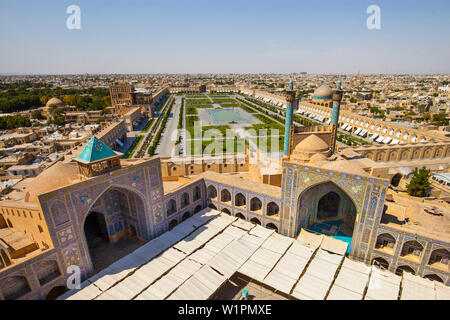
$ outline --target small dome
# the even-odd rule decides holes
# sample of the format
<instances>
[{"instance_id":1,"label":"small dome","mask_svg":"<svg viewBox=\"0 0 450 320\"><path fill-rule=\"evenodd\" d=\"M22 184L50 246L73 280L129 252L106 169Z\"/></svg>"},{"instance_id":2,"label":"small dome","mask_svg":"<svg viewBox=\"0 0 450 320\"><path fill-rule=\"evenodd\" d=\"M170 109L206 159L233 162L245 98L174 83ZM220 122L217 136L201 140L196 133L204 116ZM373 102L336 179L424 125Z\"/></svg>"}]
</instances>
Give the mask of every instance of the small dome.
<instances>
[{"instance_id":1,"label":"small dome","mask_svg":"<svg viewBox=\"0 0 450 320\"><path fill-rule=\"evenodd\" d=\"M319 87L315 90L313 95L313 99L327 100L331 100L332 98L333 90L327 85L323 84L323 85Z\"/></svg>"},{"instance_id":2,"label":"small dome","mask_svg":"<svg viewBox=\"0 0 450 320\"><path fill-rule=\"evenodd\" d=\"M27 187L25 194L25 202L29 202L38 203L38 195L46 193L63 187L71 184L78 181L78 166L73 164L58 162L49 168L45 170L32 180L32 181Z\"/></svg>"},{"instance_id":3,"label":"small dome","mask_svg":"<svg viewBox=\"0 0 450 320\"><path fill-rule=\"evenodd\" d=\"M46 107L50 107L51 105L55 105L59 107L62 107L66 105L59 99L57 98L52 98L48 100L46 104Z\"/></svg>"},{"instance_id":4,"label":"small dome","mask_svg":"<svg viewBox=\"0 0 450 320\"><path fill-rule=\"evenodd\" d=\"M314 154L309 160L309 162L313 163L315 162L326 161L327 159L327 158L324 154L318 153Z\"/></svg>"},{"instance_id":5,"label":"small dome","mask_svg":"<svg viewBox=\"0 0 450 320\"><path fill-rule=\"evenodd\" d=\"M294 152L302 152L315 153L319 153L328 151L329 147L327 143L317 136L317 135L312 134L302 141L295 147Z\"/></svg>"}]
</instances>

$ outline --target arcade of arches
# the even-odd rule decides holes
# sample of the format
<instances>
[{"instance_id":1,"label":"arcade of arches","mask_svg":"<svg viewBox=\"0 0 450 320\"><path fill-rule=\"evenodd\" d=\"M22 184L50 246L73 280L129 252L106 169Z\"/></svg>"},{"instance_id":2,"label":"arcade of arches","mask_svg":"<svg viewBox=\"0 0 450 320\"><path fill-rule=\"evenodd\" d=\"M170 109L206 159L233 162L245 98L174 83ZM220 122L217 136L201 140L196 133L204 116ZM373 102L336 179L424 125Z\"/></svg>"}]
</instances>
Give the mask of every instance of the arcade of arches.
<instances>
[{"instance_id":1,"label":"arcade of arches","mask_svg":"<svg viewBox=\"0 0 450 320\"><path fill-rule=\"evenodd\" d=\"M297 217L296 234L299 234L301 228L308 229L314 227L313 231L333 235L342 234L348 237L352 237L357 211L353 201L341 188L332 182L328 181L316 185L309 188L301 193L298 199L297 208ZM315 227L324 227L323 232Z\"/></svg>"},{"instance_id":2,"label":"arcade of arches","mask_svg":"<svg viewBox=\"0 0 450 320\"><path fill-rule=\"evenodd\" d=\"M138 248L143 243L137 239L146 237L141 234L138 226L139 220L143 218L145 208L141 197L135 193L126 189L120 188L112 188L107 191L95 202L85 220L83 228L85 237L94 271L100 270L108 266L115 261Z\"/></svg>"}]
</instances>

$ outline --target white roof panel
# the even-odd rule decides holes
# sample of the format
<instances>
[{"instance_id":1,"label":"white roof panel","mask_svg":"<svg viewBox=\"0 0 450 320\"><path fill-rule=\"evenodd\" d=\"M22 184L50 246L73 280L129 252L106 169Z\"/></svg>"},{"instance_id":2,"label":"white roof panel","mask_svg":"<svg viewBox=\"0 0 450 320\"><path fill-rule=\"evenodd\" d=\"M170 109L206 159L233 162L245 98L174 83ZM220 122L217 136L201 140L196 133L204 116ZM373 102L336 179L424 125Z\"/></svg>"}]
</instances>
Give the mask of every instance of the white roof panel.
<instances>
[{"instance_id":1,"label":"white roof panel","mask_svg":"<svg viewBox=\"0 0 450 320\"><path fill-rule=\"evenodd\" d=\"M281 257L281 254L272 251L261 247L250 257L249 261L254 261L262 265L270 268L269 271L274 266Z\"/></svg>"},{"instance_id":2,"label":"white roof panel","mask_svg":"<svg viewBox=\"0 0 450 320\"><path fill-rule=\"evenodd\" d=\"M242 236L247 233L243 230L237 227L233 226L235 224L233 223L234 224L226 228L223 232L225 234L227 234L232 236L235 238L243 237ZM241 220L242 219L238 219L237 221Z\"/></svg>"},{"instance_id":3,"label":"white roof panel","mask_svg":"<svg viewBox=\"0 0 450 320\"><path fill-rule=\"evenodd\" d=\"M316 250L316 248L312 248L305 245L304 245L298 241L294 241L290 248L289 247L288 253L290 253L309 259L311 256Z\"/></svg>"},{"instance_id":4,"label":"white roof panel","mask_svg":"<svg viewBox=\"0 0 450 320\"><path fill-rule=\"evenodd\" d=\"M237 227L246 231L248 231L255 227L255 225L245 220L241 219L238 219L232 223L232 227L233 226Z\"/></svg>"},{"instance_id":5,"label":"white roof panel","mask_svg":"<svg viewBox=\"0 0 450 320\"><path fill-rule=\"evenodd\" d=\"M305 267L308 264L309 258L306 258L299 256L293 254L288 252L281 258L277 264L274 269L275 270L288 276L296 280L299 278Z\"/></svg>"},{"instance_id":6,"label":"white roof panel","mask_svg":"<svg viewBox=\"0 0 450 320\"><path fill-rule=\"evenodd\" d=\"M435 282L436 300L450 300L450 287L438 282Z\"/></svg>"},{"instance_id":7,"label":"white roof panel","mask_svg":"<svg viewBox=\"0 0 450 320\"><path fill-rule=\"evenodd\" d=\"M174 263L177 263L182 260L186 257L186 254L177 250L173 248L170 248L164 252L159 256L169 260Z\"/></svg>"},{"instance_id":8,"label":"white roof panel","mask_svg":"<svg viewBox=\"0 0 450 320\"><path fill-rule=\"evenodd\" d=\"M74 292L71 289L72 293L69 297L68 297L64 299L71 300L91 300L102 293L100 289L86 281L84 281L81 285L81 289ZM63 297L59 297L58 300L63 299L65 298Z\"/></svg>"},{"instance_id":9,"label":"white roof panel","mask_svg":"<svg viewBox=\"0 0 450 320\"><path fill-rule=\"evenodd\" d=\"M209 298L210 294L210 289L200 282L198 279L191 277L188 281L184 282L172 295L168 297L168 300L205 300Z\"/></svg>"},{"instance_id":10,"label":"white roof panel","mask_svg":"<svg viewBox=\"0 0 450 320\"><path fill-rule=\"evenodd\" d=\"M205 264L198 272L194 273L193 278L195 278L198 280L205 286L209 289L211 293L214 293L227 279L223 276L214 270L210 267L206 265Z\"/></svg>"},{"instance_id":11,"label":"white roof panel","mask_svg":"<svg viewBox=\"0 0 450 320\"><path fill-rule=\"evenodd\" d=\"M171 274L184 281L188 279L188 278L202 267L202 265L190 259L190 257L182 261L171 270L168 274Z\"/></svg>"},{"instance_id":12,"label":"white roof panel","mask_svg":"<svg viewBox=\"0 0 450 320\"><path fill-rule=\"evenodd\" d=\"M346 289L354 292L361 295L361 299L369 280L369 274L364 274L349 268L342 267L339 272L334 284Z\"/></svg>"},{"instance_id":13,"label":"white roof panel","mask_svg":"<svg viewBox=\"0 0 450 320\"><path fill-rule=\"evenodd\" d=\"M182 251L187 254L189 254L191 253L200 247L205 243L203 242L201 242L194 239L190 239L192 240L183 240L177 243L174 247L175 248Z\"/></svg>"},{"instance_id":14,"label":"white roof panel","mask_svg":"<svg viewBox=\"0 0 450 320\"><path fill-rule=\"evenodd\" d=\"M227 255L222 252L218 254L206 264L217 270L224 275L229 278L233 275L240 266L240 264L236 261L232 259L230 259Z\"/></svg>"},{"instance_id":15,"label":"white roof panel","mask_svg":"<svg viewBox=\"0 0 450 320\"><path fill-rule=\"evenodd\" d=\"M371 266L367 266L363 263L351 260L347 258L345 258L343 263L342 268L353 270L364 274L369 275L371 270Z\"/></svg>"},{"instance_id":16,"label":"white roof panel","mask_svg":"<svg viewBox=\"0 0 450 320\"><path fill-rule=\"evenodd\" d=\"M238 271L243 274L253 279L260 281L262 281L266 275L270 272L271 268L268 266L263 265L253 260L249 260L243 265L242 265Z\"/></svg>"},{"instance_id":17,"label":"white roof panel","mask_svg":"<svg viewBox=\"0 0 450 320\"><path fill-rule=\"evenodd\" d=\"M250 244L257 247L261 246L264 243L265 239L257 236L248 234L245 234L239 239L243 241L242 242Z\"/></svg>"},{"instance_id":18,"label":"white roof panel","mask_svg":"<svg viewBox=\"0 0 450 320\"><path fill-rule=\"evenodd\" d=\"M331 289L329 294L327 298L327 300L362 300L363 296L362 294L351 291L347 289L334 284Z\"/></svg>"},{"instance_id":19,"label":"white roof panel","mask_svg":"<svg viewBox=\"0 0 450 320\"><path fill-rule=\"evenodd\" d=\"M292 294L292 296L302 300L323 300L326 294L329 289L331 283L322 279L317 278L310 274L306 273L301 277Z\"/></svg>"},{"instance_id":20,"label":"white roof panel","mask_svg":"<svg viewBox=\"0 0 450 320\"><path fill-rule=\"evenodd\" d=\"M256 225L255 228L251 229L249 232L249 234L257 236L261 238L266 239L273 233L274 233L274 230L271 230L263 227L259 225Z\"/></svg>"},{"instance_id":21,"label":"white roof panel","mask_svg":"<svg viewBox=\"0 0 450 320\"><path fill-rule=\"evenodd\" d=\"M181 279L169 273L150 286L145 292L149 293L151 295L156 297L161 300L162 300L166 298L182 284L184 280Z\"/></svg>"},{"instance_id":22,"label":"white roof panel","mask_svg":"<svg viewBox=\"0 0 450 320\"><path fill-rule=\"evenodd\" d=\"M204 264L206 263L216 255L217 253L216 251L212 251L207 248L204 247L190 255L189 258L199 263Z\"/></svg>"},{"instance_id":23,"label":"white roof panel","mask_svg":"<svg viewBox=\"0 0 450 320\"><path fill-rule=\"evenodd\" d=\"M392 277L393 274L386 271L382 271L375 267L373 267L368 286L368 289L366 294L365 299L384 300L397 300L400 288L400 281L399 276Z\"/></svg>"},{"instance_id":24,"label":"white roof panel","mask_svg":"<svg viewBox=\"0 0 450 320\"><path fill-rule=\"evenodd\" d=\"M277 269L276 270L274 269L267 275L263 281L265 284L269 286L286 294L290 294L290 292L297 281L297 279L295 279L281 272Z\"/></svg>"},{"instance_id":25,"label":"white roof panel","mask_svg":"<svg viewBox=\"0 0 450 320\"><path fill-rule=\"evenodd\" d=\"M294 239L281 235L277 233L273 233L262 245L263 248L266 248L272 251L282 254L287 250L292 243L293 243Z\"/></svg>"}]
</instances>

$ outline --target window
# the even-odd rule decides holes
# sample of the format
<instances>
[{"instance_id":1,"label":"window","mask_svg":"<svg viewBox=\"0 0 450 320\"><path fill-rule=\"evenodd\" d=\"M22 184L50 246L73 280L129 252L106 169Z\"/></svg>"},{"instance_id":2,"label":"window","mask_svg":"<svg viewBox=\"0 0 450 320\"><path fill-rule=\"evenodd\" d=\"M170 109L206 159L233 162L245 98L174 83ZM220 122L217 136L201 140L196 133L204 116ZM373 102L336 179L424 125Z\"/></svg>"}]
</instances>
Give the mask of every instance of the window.
<instances>
[{"instance_id":1,"label":"window","mask_svg":"<svg viewBox=\"0 0 450 320\"><path fill-rule=\"evenodd\" d=\"M43 230L41 226L39 225L38 224L38 229L40 233L43 233Z\"/></svg>"}]
</instances>

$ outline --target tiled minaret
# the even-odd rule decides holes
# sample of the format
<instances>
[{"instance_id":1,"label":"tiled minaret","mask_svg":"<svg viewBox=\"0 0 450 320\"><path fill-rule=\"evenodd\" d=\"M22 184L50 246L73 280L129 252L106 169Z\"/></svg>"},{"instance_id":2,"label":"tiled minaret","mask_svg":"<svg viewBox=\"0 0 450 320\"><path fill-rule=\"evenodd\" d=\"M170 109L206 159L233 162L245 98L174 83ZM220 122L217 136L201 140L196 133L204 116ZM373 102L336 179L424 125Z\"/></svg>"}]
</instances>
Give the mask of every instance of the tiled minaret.
<instances>
[{"instance_id":1,"label":"tiled minaret","mask_svg":"<svg viewBox=\"0 0 450 320\"><path fill-rule=\"evenodd\" d=\"M337 89L333 92L333 106L330 125L332 126L332 132L331 149L330 151L331 155L335 153L336 149L337 131L339 124L340 103L341 103L343 95L343 91L341 88L341 81L339 81L337 85Z\"/></svg>"},{"instance_id":2,"label":"tiled minaret","mask_svg":"<svg viewBox=\"0 0 450 320\"><path fill-rule=\"evenodd\" d=\"M293 119L293 112L295 100L295 91L293 91L293 82L291 79L289 86L289 90L286 95L287 105L285 121L285 131L284 144L283 155L285 156L289 156L290 150L290 140L292 131Z\"/></svg>"}]
</instances>

